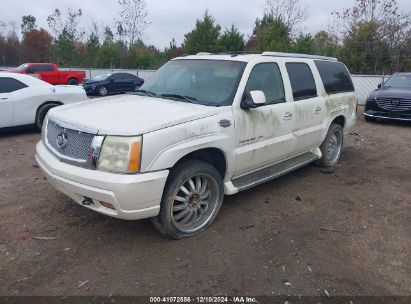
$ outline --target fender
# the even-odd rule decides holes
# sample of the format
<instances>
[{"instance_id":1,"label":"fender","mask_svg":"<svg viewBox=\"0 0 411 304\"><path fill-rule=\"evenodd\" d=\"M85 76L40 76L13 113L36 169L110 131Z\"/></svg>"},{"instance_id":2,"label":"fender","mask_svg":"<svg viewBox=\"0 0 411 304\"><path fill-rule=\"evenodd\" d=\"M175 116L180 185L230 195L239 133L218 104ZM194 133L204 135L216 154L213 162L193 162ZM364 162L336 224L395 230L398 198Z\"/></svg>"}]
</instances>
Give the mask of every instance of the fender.
<instances>
[{"instance_id":1,"label":"fender","mask_svg":"<svg viewBox=\"0 0 411 304\"><path fill-rule=\"evenodd\" d=\"M227 154L228 149L227 145L231 140L229 134L225 133L210 133L186 139L169 146L163 149L155 156L147 167L145 171L157 171L171 168L181 159L185 156L196 151L209 148L219 149L224 154L226 161L226 178L231 177L235 163L235 156L228 157Z\"/></svg>"}]
</instances>

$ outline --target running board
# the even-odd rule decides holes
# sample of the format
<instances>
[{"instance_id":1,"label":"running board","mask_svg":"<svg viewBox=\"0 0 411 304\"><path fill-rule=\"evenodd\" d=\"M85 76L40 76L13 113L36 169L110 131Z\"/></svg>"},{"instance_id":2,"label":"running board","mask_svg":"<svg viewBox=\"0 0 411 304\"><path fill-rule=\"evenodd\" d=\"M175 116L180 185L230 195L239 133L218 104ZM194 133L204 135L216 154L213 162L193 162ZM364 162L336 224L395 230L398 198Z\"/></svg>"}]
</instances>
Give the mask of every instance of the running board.
<instances>
[{"instance_id":1,"label":"running board","mask_svg":"<svg viewBox=\"0 0 411 304\"><path fill-rule=\"evenodd\" d=\"M232 180L234 187L238 189L238 192L242 191L263 183L279 177L292 171L309 164L319 159L319 156L311 152L306 153L287 160L264 168Z\"/></svg>"}]
</instances>

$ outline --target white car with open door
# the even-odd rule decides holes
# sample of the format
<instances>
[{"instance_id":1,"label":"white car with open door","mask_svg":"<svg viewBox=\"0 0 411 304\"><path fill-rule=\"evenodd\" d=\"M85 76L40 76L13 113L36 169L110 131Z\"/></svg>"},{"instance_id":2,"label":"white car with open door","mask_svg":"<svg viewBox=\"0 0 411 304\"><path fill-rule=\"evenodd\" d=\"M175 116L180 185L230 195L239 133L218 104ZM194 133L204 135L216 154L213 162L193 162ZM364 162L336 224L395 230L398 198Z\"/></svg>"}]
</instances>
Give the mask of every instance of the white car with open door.
<instances>
[{"instance_id":1,"label":"white car with open door","mask_svg":"<svg viewBox=\"0 0 411 304\"><path fill-rule=\"evenodd\" d=\"M54 86L34 77L27 75L2 72L0 74L0 131L16 128L34 127L41 129L45 117L48 111L52 108L60 105L83 101L88 99L86 94L83 88L79 86Z\"/></svg>"}]
</instances>

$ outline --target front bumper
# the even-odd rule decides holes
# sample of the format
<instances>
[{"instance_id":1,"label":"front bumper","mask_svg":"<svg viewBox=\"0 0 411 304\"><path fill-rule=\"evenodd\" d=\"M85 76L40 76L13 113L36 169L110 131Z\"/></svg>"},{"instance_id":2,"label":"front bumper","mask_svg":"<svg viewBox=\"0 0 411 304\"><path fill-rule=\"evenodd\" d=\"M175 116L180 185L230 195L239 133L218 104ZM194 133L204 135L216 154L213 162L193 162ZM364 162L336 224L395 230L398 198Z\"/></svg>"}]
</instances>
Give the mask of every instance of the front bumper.
<instances>
[{"instance_id":1,"label":"front bumper","mask_svg":"<svg viewBox=\"0 0 411 304\"><path fill-rule=\"evenodd\" d=\"M84 91L85 89L86 94L96 94L96 90L97 86L83 85Z\"/></svg>"},{"instance_id":2,"label":"front bumper","mask_svg":"<svg viewBox=\"0 0 411 304\"><path fill-rule=\"evenodd\" d=\"M54 155L49 152L42 142L39 142L36 147L36 160L40 167L47 177L53 187L70 197L77 203L81 205L85 198L90 198L94 203L85 207L100 213L113 217L128 220L135 220L157 216L160 209L160 204L164 188L169 172L168 170L134 175L117 174L95 170L91 170L74 166L60 162ZM101 202L108 203L114 206L115 210L103 206Z\"/></svg>"},{"instance_id":3,"label":"front bumper","mask_svg":"<svg viewBox=\"0 0 411 304\"><path fill-rule=\"evenodd\" d=\"M365 110L364 112L364 116L365 116L377 119L384 119L402 121L411 121L411 114L404 114L400 112L388 112L368 110Z\"/></svg>"}]
</instances>

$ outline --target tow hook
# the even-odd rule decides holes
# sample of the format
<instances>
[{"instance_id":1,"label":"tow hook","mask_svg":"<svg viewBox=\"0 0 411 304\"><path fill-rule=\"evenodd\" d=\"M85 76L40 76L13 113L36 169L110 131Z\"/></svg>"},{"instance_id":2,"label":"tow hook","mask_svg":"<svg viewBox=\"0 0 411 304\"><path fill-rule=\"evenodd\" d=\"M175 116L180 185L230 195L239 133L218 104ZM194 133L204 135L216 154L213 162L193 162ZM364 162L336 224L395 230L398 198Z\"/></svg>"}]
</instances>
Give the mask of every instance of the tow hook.
<instances>
[{"instance_id":1,"label":"tow hook","mask_svg":"<svg viewBox=\"0 0 411 304\"><path fill-rule=\"evenodd\" d=\"M94 204L91 198L85 197L84 198L82 202L82 205L85 206L89 206L93 204Z\"/></svg>"}]
</instances>

